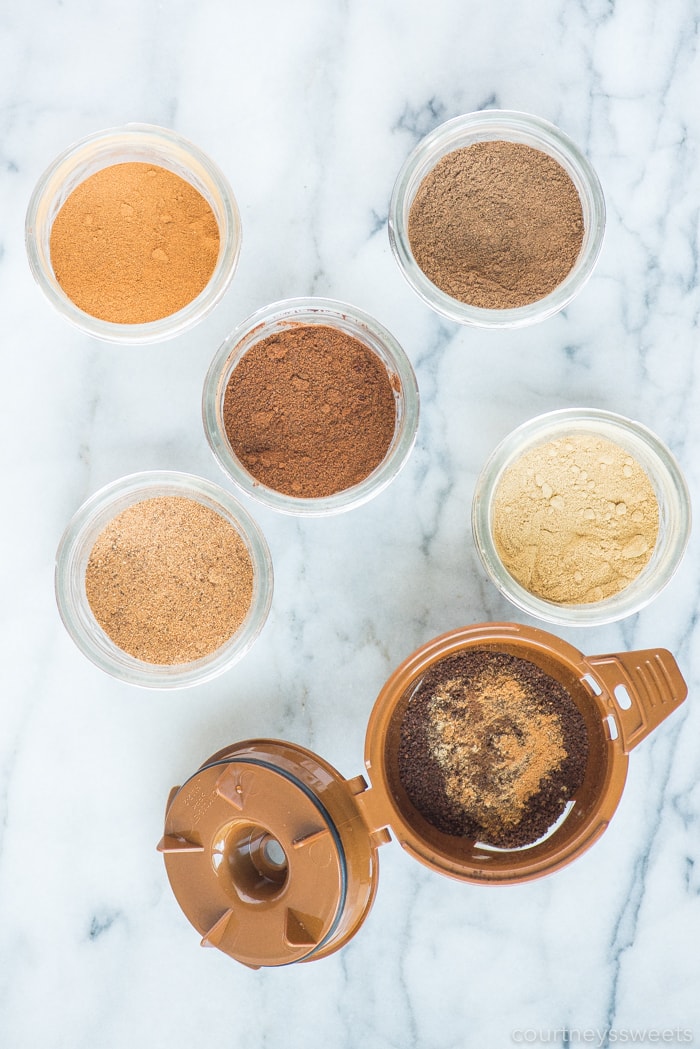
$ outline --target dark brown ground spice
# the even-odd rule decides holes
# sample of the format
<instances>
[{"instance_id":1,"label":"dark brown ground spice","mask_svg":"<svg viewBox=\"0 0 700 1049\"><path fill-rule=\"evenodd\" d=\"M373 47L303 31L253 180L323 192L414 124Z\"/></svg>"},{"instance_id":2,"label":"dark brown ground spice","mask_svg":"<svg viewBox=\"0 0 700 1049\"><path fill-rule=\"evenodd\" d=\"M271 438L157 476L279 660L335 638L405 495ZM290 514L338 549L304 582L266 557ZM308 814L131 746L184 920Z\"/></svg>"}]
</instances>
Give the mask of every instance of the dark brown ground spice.
<instances>
[{"instance_id":1,"label":"dark brown ground spice","mask_svg":"<svg viewBox=\"0 0 700 1049\"><path fill-rule=\"evenodd\" d=\"M288 495L305 498L328 496L347 489L365 479L383 461L393 438L396 419L395 399L389 374L375 353L358 340L331 326L299 324L276 333L251 346L234 369L224 395L223 424L233 452L253 476L264 485Z\"/></svg>"},{"instance_id":2,"label":"dark brown ground spice","mask_svg":"<svg viewBox=\"0 0 700 1049\"><path fill-rule=\"evenodd\" d=\"M561 684L528 661L503 653L477 649L445 658L430 667L407 705L400 728L399 777L412 803L433 826L447 834L472 838L498 847L513 848L532 843L546 833L584 780L588 743L584 719L570 695Z\"/></svg>"},{"instance_id":3,"label":"dark brown ground spice","mask_svg":"<svg viewBox=\"0 0 700 1049\"><path fill-rule=\"evenodd\" d=\"M408 228L410 246L417 263L435 285L454 298L480 308L500 309L520 307L543 298L559 285L574 266L582 244L584 225L580 198L572 180L562 166L546 153L521 143L497 140L478 142L444 155L421 182L410 210Z\"/></svg>"}]
</instances>

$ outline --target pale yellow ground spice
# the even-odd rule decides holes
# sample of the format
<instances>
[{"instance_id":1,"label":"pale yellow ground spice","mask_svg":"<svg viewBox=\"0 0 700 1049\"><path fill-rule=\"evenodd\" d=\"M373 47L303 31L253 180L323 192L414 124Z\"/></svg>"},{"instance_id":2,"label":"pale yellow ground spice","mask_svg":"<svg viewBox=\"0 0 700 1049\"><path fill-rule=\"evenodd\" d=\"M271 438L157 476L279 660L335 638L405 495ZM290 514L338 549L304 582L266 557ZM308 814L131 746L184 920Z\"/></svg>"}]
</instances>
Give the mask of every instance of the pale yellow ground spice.
<instances>
[{"instance_id":1,"label":"pale yellow ground spice","mask_svg":"<svg viewBox=\"0 0 700 1049\"><path fill-rule=\"evenodd\" d=\"M245 544L237 530L218 513L189 497L165 496L142 500L115 516L98 537L91 552L84 578L88 601L98 623L117 646L134 657L152 664L171 665L192 661L214 652L234 634L246 617L251 604L253 589L253 567Z\"/></svg>"},{"instance_id":2,"label":"pale yellow ground spice","mask_svg":"<svg viewBox=\"0 0 700 1049\"><path fill-rule=\"evenodd\" d=\"M209 203L193 185L165 168L141 162L113 164L88 177L73 190L57 214L50 234L50 258L56 279L68 297L83 311L107 322L131 324L151 322L168 316L187 306L207 285L217 262L220 239L218 224Z\"/></svg>"},{"instance_id":3,"label":"pale yellow ground spice","mask_svg":"<svg viewBox=\"0 0 700 1049\"><path fill-rule=\"evenodd\" d=\"M526 589L543 599L563 604L595 603L622 591L644 569L653 554L659 530L659 506L649 475L627 450L613 442L592 434L574 434L542 444L522 454L504 473L495 491L492 519L493 540L506 570Z\"/></svg>"}]
</instances>

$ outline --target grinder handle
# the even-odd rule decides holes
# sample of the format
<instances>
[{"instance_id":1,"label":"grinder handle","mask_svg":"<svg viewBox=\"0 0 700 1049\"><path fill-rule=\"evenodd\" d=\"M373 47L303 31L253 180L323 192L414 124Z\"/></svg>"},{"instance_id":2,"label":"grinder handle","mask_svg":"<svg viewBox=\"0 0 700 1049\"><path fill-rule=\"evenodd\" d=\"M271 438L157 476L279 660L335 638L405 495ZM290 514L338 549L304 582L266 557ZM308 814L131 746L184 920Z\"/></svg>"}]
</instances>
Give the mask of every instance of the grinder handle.
<instances>
[{"instance_id":1,"label":"grinder handle","mask_svg":"<svg viewBox=\"0 0 700 1049\"><path fill-rule=\"evenodd\" d=\"M590 657L586 661L602 680L610 698L609 703L620 725L623 750L627 754L647 736L670 714L683 702L687 695L687 687L674 656L666 649L651 649Z\"/></svg>"}]
</instances>

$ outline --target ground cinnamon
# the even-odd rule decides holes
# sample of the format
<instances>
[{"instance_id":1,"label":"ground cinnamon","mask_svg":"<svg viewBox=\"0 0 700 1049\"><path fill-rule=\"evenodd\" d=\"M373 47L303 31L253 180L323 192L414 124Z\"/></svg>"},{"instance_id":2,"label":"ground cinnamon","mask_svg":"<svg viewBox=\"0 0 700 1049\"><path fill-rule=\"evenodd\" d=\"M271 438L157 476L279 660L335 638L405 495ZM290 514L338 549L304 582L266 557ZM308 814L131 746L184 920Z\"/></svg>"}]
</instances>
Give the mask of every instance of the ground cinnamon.
<instances>
[{"instance_id":1,"label":"ground cinnamon","mask_svg":"<svg viewBox=\"0 0 700 1049\"><path fill-rule=\"evenodd\" d=\"M193 661L214 652L239 629L250 607L253 589L253 567L245 544L236 529L214 510L182 495L144 499L115 516L96 540L90 554L85 577L86 594L95 619L116 645L136 658L152 664L169 665Z\"/></svg>"},{"instance_id":2,"label":"ground cinnamon","mask_svg":"<svg viewBox=\"0 0 700 1049\"><path fill-rule=\"evenodd\" d=\"M409 212L408 233L411 250L419 266L435 285L452 297L476 307L494 309L517 308L545 297L563 281L576 262L582 243L584 224L580 198L573 182L561 165L546 153L521 143L496 140L478 142L451 152L441 158L421 182Z\"/></svg>"},{"instance_id":3,"label":"ground cinnamon","mask_svg":"<svg viewBox=\"0 0 700 1049\"><path fill-rule=\"evenodd\" d=\"M83 311L105 321L128 324L146 323L167 317L189 304L206 287L217 262L220 236L217 222L209 203L191 183L162 167L139 161L111 165L86 178L68 197L53 222L50 239L50 259L56 278L68 297Z\"/></svg>"},{"instance_id":4,"label":"ground cinnamon","mask_svg":"<svg viewBox=\"0 0 700 1049\"><path fill-rule=\"evenodd\" d=\"M223 420L227 438L235 455L257 480L272 489L295 497L308 498L330 496L363 481L383 461L394 435L396 416L395 399L388 372L375 353L360 341L333 326L299 323L260 340L247 351L231 374L224 396Z\"/></svg>"},{"instance_id":5,"label":"ground cinnamon","mask_svg":"<svg viewBox=\"0 0 700 1049\"><path fill-rule=\"evenodd\" d=\"M409 702L400 727L399 774L410 800L429 822L447 834L462 835L500 847L518 847L536 841L554 823L583 780L588 746L584 719L568 692L556 681L529 661L504 653L475 649L445 658L430 667Z\"/></svg>"}]
</instances>

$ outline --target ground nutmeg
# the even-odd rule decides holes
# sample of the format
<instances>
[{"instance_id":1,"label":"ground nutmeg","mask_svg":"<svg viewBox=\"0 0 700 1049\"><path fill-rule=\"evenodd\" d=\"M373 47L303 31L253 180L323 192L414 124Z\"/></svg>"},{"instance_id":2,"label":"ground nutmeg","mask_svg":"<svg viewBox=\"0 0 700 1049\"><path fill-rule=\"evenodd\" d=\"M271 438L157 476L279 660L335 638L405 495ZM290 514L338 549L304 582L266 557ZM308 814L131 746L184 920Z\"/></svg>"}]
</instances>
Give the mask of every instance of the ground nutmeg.
<instances>
[{"instance_id":1,"label":"ground nutmeg","mask_svg":"<svg viewBox=\"0 0 700 1049\"><path fill-rule=\"evenodd\" d=\"M501 848L515 848L535 842L550 829L583 781L589 747L584 719L572 698L560 683L529 661L503 652L475 649L442 658L428 669L410 698L401 722L398 756L399 777L413 805L429 823L446 834L466 837Z\"/></svg>"},{"instance_id":2,"label":"ground nutmeg","mask_svg":"<svg viewBox=\"0 0 700 1049\"><path fill-rule=\"evenodd\" d=\"M119 648L136 658L151 664L172 665L193 661L211 654L235 634L249 611L253 593L253 567L246 545L238 532L221 514L191 498L180 496L159 496L139 501L115 516L97 537L90 554L85 575L87 600L99 625Z\"/></svg>"},{"instance_id":3,"label":"ground nutmeg","mask_svg":"<svg viewBox=\"0 0 700 1049\"><path fill-rule=\"evenodd\" d=\"M232 452L254 478L263 485L292 497L313 498L330 496L354 486L370 475L383 461L392 442L396 423L396 404L390 375L379 357L360 340L331 325L297 323L266 336L249 348L230 374L223 400L223 423Z\"/></svg>"},{"instance_id":4,"label":"ground nutmeg","mask_svg":"<svg viewBox=\"0 0 700 1049\"><path fill-rule=\"evenodd\" d=\"M94 317L112 323L139 324L160 320L187 306L206 286L213 273L219 253L220 234L215 215L203 195L185 179L160 166L140 161L109 165L86 178L70 194L55 217L50 234L50 259L57 281L77 307Z\"/></svg>"}]
</instances>

